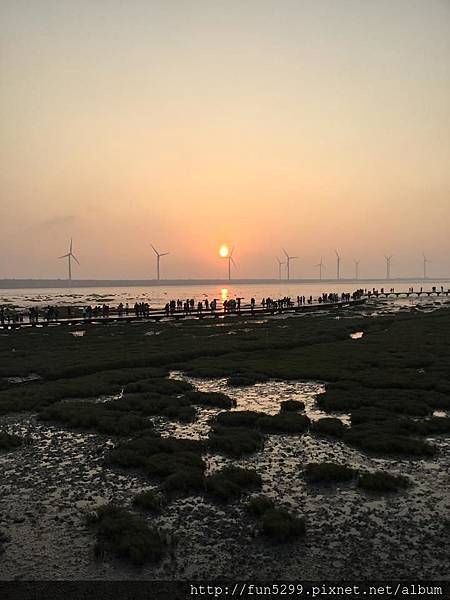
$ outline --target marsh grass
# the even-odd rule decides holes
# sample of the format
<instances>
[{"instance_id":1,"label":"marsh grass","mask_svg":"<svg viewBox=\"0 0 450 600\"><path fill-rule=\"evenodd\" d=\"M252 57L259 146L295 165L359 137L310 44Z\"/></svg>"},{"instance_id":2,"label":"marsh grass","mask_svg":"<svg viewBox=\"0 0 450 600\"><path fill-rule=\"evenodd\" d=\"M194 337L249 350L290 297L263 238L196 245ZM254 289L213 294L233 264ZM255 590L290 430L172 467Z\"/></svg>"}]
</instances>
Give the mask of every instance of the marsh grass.
<instances>
[{"instance_id":1,"label":"marsh grass","mask_svg":"<svg viewBox=\"0 0 450 600\"><path fill-rule=\"evenodd\" d=\"M246 469L229 466L207 477L205 482L207 493L215 499L223 502L227 502L233 500L250 491L261 488L262 484L261 478L257 472L251 469Z\"/></svg>"},{"instance_id":2,"label":"marsh grass","mask_svg":"<svg viewBox=\"0 0 450 600\"><path fill-rule=\"evenodd\" d=\"M67 403L59 402L46 407L39 413L39 418L44 421L54 421L61 422L73 428L93 429L100 432L118 435L129 435L135 432L145 430L151 428L151 423L145 418L139 415L131 413L123 413L119 411L112 410L106 405L102 403L98 404L90 404L83 402L73 402Z\"/></svg>"},{"instance_id":3,"label":"marsh grass","mask_svg":"<svg viewBox=\"0 0 450 600\"><path fill-rule=\"evenodd\" d=\"M229 427L255 427L258 420L266 415L264 414L266 413L248 410L243 411L221 412L212 420L219 425Z\"/></svg>"},{"instance_id":4,"label":"marsh grass","mask_svg":"<svg viewBox=\"0 0 450 600\"><path fill-rule=\"evenodd\" d=\"M382 471L377 471L369 473L370 472L361 473L358 478L358 487L371 492L394 492L409 487L411 484L410 478L399 475L395 475Z\"/></svg>"},{"instance_id":5,"label":"marsh grass","mask_svg":"<svg viewBox=\"0 0 450 600\"><path fill-rule=\"evenodd\" d=\"M205 449L205 445L201 442L193 440L174 438L160 438L150 432L119 444L109 452L106 458L107 464L126 468L139 469L151 478L155 478L161 481L163 489L167 494L192 493L198 493L204 491L204 474L206 466L201 456Z\"/></svg>"},{"instance_id":6,"label":"marsh grass","mask_svg":"<svg viewBox=\"0 0 450 600\"><path fill-rule=\"evenodd\" d=\"M165 500L161 493L156 492L151 490L147 490L140 493L136 495L133 499L133 504L148 511L159 514L162 510L165 504Z\"/></svg>"},{"instance_id":7,"label":"marsh grass","mask_svg":"<svg viewBox=\"0 0 450 600\"><path fill-rule=\"evenodd\" d=\"M306 531L305 522L303 518L297 517L284 508L270 508L262 514L262 519L261 526L263 534L275 543L285 543L304 535Z\"/></svg>"},{"instance_id":8,"label":"marsh grass","mask_svg":"<svg viewBox=\"0 0 450 600\"><path fill-rule=\"evenodd\" d=\"M215 407L227 409L231 408L236 406L236 401L225 394L220 392L209 392L191 391L186 394L186 397L191 404L196 405L207 407Z\"/></svg>"},{"instance_id":9,"label":"marsh grass","mask_svg":"<svg viewBox=\"0 0 450 600\"><path fill-rule=\"evenodd\" d=\"M306 415L302 415L290 411L286 411L275 415L267 415L258 419L255 425L265 432L274 433L278 433L297 434L305 432L310 427L310 420Z\"/></svg>"},{"instance_id":10,"label":"marsh grass","mask_svg":"<svg viewBox=\"0 0 450 600\"><path fill-rule=\"evenodd\" d=\"M19 436L14 434L10 434L4 431L0 431L0 450L8 450L19 447L24 443L24 439Z\"/></svg>"},{"instance_id":11,"label":"marsh grass","mask_svg":"<svg viewBox=\"0 0 450 600\"><path fill-rule=\"evenodd\" d=\"M307 430L310 424L309 418L292 411L281 412L274 415L267 415L266 413L254 411L235 411L231 412L225 412L219 413L212 422L224 427L242 427L258 429L264 432L271 433L302 433Z\"/></svg>"},{"instance_id":12,"label":"marsh grass","mask_svg":"<svg viewBox=\"0 0 450 600\"><path fill-rule=\"evenodd\" d=\"M107 551L119 557L129 560L136 565L142 565L147 562L158 562L163 556L167 548L165 541L157 529L148 526L142 518L138 517L121 507L111 504L100 507L88 520L89 524L96 526L97 542L95 548L95 554L100 557Z\"/></svg>"},{"instance_id":13,"label":"marsh grass","mask_svg":"<svg viewBox=\"0 0 450 600\"><path fill-rule=\"evenodd\" d=\"M345 482L350 481L356 477L357 471L345 465L328 462L321 463L310 463L305 466L305 478L311 483L326 483Z\"/></svg>"},{"instance_id":14,"label":"marsh grass","mask_svg":"<svg viewBox=\"0 0 450 600\"><path fill-rule=\"evenodd\" d=\"M259 495L250 499L247 505L247 509L248 509L250 513L260 518L266 511L275 507L273 500L268 497L264 495Z\"/></svg>"},{"instance_id":15,"label":"marsh grass","mask_svg":"<svg viewBox=\"0 0 450 600\"><path fill-rule=\"evenodd\" d=\"M263 448L264 441L264 437L260 432L255 429L244 427L224 427L216 426L211 429L208 440L208 446L210 449L232 457L237 457L257 451Z\"/></svg>"},{"instance_id":16,"label":"marsh grass","mask_svg":"<svg viewBox=\"0 0 450 600\"><path fill-rule=\"evenodd\" d=\"M304 402L295 400L285 400L287 401L282 401L280 404L280 411L283 412L299 412L304 410L305 406Z\"/></svg>"},{"instance_id":17,"label":"marsh grass","mask_svg":"<svg viewBox=\"0 0 450 600\"><path fill-rule=\"evenodd\" d=\"M322 436L326 436L338 438L342 438L346 432L347 428L340 419L329 417L326 417L319 419L312 424L312 429L315 434Z\"/></svg>"},{"instance_id":18,"label":"marsh grass","mask_svg":"<svg viewBox=\"0 0 450 600\"><path fill-rule=\"evenodd\" d=\"M450 329L450 308L446 307L431 313L409 312L381 318L364 319L346 312L345 319L336 320L333 315L286 320L289 335L274 320L254 327L250 333L242 331L243 320L237 317L232 320L236 335L227 335L227 328L215 328L213 337L209 323L185 322L178 327L163 325L164 335L146 337L147 325L89 326L89 334L76 340L64 327L33 331L20 329L0 338L0 378L37 373L43 380L0 390L0 413L28 410L39 411L56 403L57 407L44 413L69 424L122 434L136 432L144 426L141 420L150 409L142 404L124 404L136 396L144 395L159 403L159 409L177 420L188 421L193 418L197 402L204 406L228 402L223 398L198 396L190 384L167 379L166 374L175 369L193 375L240 379L241 384L271 379L286 380L319 380L328 382L326 392L318 397L319 405L326 410L352 411L352 425L341 440L367 453L430 456L435 452L434 447L420 436L449 434L448 420L441 418L426 419L434 408L450 408L450 349L447 333ZM261 413L245 418L241 412L239 417L219 417L215 425L231 427L248 427L270 433L301 433L304 424L287 421L283 416L270 417ZM118 416L106 413L92 413L88 403L78 406L86 416L64 413L57 403L66 398L91 398L120 391L124 386L125 397L109 403L108 410L126 413ZM350 332L364 330L366 334L356 345L349 337ZM371 414L353 415L363 409L371 409ZM420 417L416 422L406 417Z\"/></svg>"}]
</instances>

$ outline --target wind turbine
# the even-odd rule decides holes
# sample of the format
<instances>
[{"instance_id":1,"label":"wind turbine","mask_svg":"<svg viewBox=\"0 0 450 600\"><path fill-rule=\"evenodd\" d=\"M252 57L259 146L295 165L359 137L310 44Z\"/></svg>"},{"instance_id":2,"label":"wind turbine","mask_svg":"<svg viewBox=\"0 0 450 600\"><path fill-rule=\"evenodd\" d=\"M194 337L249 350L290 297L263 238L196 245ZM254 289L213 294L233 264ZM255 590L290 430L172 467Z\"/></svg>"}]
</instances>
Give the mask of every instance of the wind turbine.
<instances>
[{"instance_id":1,"label":"wind turbine","mask_svg":"<svg viewBox=\"0 0 450 600\"><path fill-rule=\"evenodd\" d=\"M428 278L427 273L427 265L430 261L431 262L426 256L423 252L423 278L426 279Z\"/></svg>"},{"instance_id":2,"label":"wind turbine","mask_svg":"<svg viewBox=\"0 0 450 600\"><path fill-rule=\"evenodd\" d=\"M314 265L315 267L319 267L319 280L322 280L322 269L325 269L325 264L324 266L322 258L321 256L320 261L318 264Z\"/></svg>"},{"instance_id":3,"label":"wind turbine","mask_svg":"<svg viewBox=\"0 0 450 600\"><path fill-rule=\"evenodd\" d=\"M160 258L169 254L168 252L163 253L159 253L152 244L150 244L156 255L157 269L157 278L158 282L160 279Z\"/></svg>"},{"instance_id":4,"label":"wind turbine","mask_svg":"<svg viewBox=\"0 0 450 600\"><path fill-rule=\"evenodd\" d=\"M340 278L340 268L341 258L336 249L335 252L337 259L337 275L336 277L338 281Z\"/></svg>"},{"instance_id":5,"label":"wind turbine","mask_svg":"<svg viewBox=\"0 0 450 600\"><path fill-rule=\"evenodd\" d=\"M282 249L286 257L287 273L287 280L291 279L290 278L290 261L296 259L300 258L296 256L289 256L285 249L283 247Z\"/></svg>"},{"instance_id":6,"label":"wind turbine","mask_svg":"<svg viewBox=\"0 0 450 600\"><path fill-rule=\"evenodd\" d=\"M60 258L58 259L67 258L68 260L68 280L71 281L72 279L72 267L71 262L72 258L75 260L78 265L80 265L79 261L73 253L72 251L73 249L73 241L71 237L70 241L70 245L68 253L57 258Z\"/></svg>"},{"instance_id":7,"label":"wind turbine","mask_svg":"<svg viewBox=\"0 0 450 600\"><path fill-rule=\"evenodd\" d=\"M278 263L278 268L279 266L278 272L279 276L279 280L281 280L282 277L281 270L282 265L285 264L285 263L281 261L278 257L275 257Z\"/></svg>"},{"instance_id":8,"label":"wind turbine","mask_svg":"<svg viewBox=\"0 0 450 600\"><path fill-rule=\"evenodd\" d=\"M355 279L358 280L359 278L359 268L360 260L356 260L355 258L354 262L355 266Z\"/></svg>"},{"instance_id":9,"label":"wind turbine","mask_svg":"<svg viewBox=\"0 0 450 600\"><path fill-rule=\"evenodd\" d=\"M389 255L391 256L385 256L386 262L386 279L389 280L390 278L391 258L392 260L393 255Z\"/></svg>"},{"instance_id":10,"label":"wind turbine","mask_svg":"<svg viewBox=\"0 0 450 600\"><path fill-rule=\"evenodd\" d=\"M226 258L228 262L228 280L231 281L231 264L233 264L233 266L236 266L236 264L232 256L234 251L234 245L228 255L222 258Z\"/></svg>"}]
</instances>

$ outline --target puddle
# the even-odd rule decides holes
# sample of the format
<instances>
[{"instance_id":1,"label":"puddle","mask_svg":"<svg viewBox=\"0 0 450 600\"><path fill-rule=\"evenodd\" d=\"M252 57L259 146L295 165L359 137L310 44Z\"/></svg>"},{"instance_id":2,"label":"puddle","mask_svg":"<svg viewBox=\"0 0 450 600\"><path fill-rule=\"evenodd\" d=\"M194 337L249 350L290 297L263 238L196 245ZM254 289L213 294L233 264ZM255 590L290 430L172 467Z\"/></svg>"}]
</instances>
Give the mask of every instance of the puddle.
<instances>
[{"instance_id":1,"label":"puddle","mask_svg":"<svg viewBox=\"0 0 450 600\"><path fill-rule=\"evenodd\" d=\"M350 336L351 339L361 339L363 337L364 333L365 332L359 331L357 332L351 333Z\"/></svg>"},{"instance_id":2,"label":"puddle","mask_svg":"<svg viewBox=\"0 0 450 600\"><path fill-rule=\"evenodd\" d=\"M7 376L6 381L11 384L20 384L40 380L41 378L38 374L32 373L24 377L8 377Z\"/></svg>"},{"instance_id":3,"label":"puddle","mask_svg":"<svg viewBox=\"0 0 450 600\"><path fill-rule=\"evenodd\" d=\"M345 424L350 424L350 415L343 413L327 413L318 408L316 401L316 396L325 392L325 383L310 381L278 381L274 380L243 387L228 387L226 378L214 379L206 379L189 377L177 371L169 373L171 378L190 382L197 390L205 392L220 392L224 393L236 401L236 406L230 410L235 411L250 410L264 412L270 415L277 414L280 410L281 401L294 400L302 401L305 405L305 414L313 421L324 417L331 416L339 419ZM208 409L219 412L223 409Z\"/></svg>"}]
</instances>

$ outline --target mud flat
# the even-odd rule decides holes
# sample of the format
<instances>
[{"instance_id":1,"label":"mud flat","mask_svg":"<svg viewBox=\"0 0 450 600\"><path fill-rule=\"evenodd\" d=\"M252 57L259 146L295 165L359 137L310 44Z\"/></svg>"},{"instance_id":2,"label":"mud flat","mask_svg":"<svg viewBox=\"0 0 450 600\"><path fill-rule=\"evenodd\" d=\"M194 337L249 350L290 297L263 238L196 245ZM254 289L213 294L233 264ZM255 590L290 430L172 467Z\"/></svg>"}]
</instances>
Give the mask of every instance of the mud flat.
<instances>
[{"instance_id":1,"label":"mud flat","mask_svg":"<svg viewBox=\"0 0 450 600\"><path fill-rule=\"evenodd\" d=\"M372 318L348 316L341 320L316 317L286 320L287 331L276 322L233 324L236 335L228 335L228 327L217 328L218 337L211 339L211 327L184 324L180 327L143 325L127 330L120 327L92 328L81 339L64 332L41 333L14 332L0 341L1 375L3 379L23 377L23 382L6 382L0 392L0 431L21 436L23 445L0 453L0 579L197 579L232 578L341 579L348 578L447 579L450 548L449 508L450 441L447 433L421 434L421 439L434 448L432 456L366 452L342 439L317 435L312 427L302 434L267 433L261 450L235 459L206 448L203 454L207 475L229 464L257 470L262 479L262 490L222 504L205 495L188 493L170 499L158 516L134 507L133 496L144 490L159 490L162 484L137 470L114 467L105 460L110 450L135 434L101 434L96 426L71 428L68 423L41 420L42 409L64 400L64 405L115 407L137 397L142 399L149 390L175 402L170 381L190 383L195 392L223 392L236 403L229 411L249 411L277 415L282 402L292 400L304 402L304 413L313 423L324 416L337 418L348 428L355 426L355 409L324 411L322 397L341 406L355 398L376 403L381 396L385 422L429 423L436 411L443 424L448 416L449 389L445 327L450 319L447 310L431 314ZM109 502L123 506L158 528L170 547L161 562L136 567L111 555L94 557L95 532L86 522L86 514ZM346 465L362 472L382 471L411 478L411 487L391 494L369 493L358 488L355 481L323 485L307 483L304 470L310 462L331 462ZM258 523L246 509L249 498L261 492L306 521L306 535L285 544L274 544L261 534ZM159 436L207 440L215 418L224 408L195 404L195 418L187 423L166 415L139 413ZM403 392L419 395L426 408L417 399L405 409ZM385 408L385 390L397 402L390 412ZM228 385L232 376L246 379L246 385ZM359 339L349 338L354 331L365 331ZM27 380L29 373L38 374L39 380ZM145 335L156 329L158 336Z\"/></svg>"}]
</instances>

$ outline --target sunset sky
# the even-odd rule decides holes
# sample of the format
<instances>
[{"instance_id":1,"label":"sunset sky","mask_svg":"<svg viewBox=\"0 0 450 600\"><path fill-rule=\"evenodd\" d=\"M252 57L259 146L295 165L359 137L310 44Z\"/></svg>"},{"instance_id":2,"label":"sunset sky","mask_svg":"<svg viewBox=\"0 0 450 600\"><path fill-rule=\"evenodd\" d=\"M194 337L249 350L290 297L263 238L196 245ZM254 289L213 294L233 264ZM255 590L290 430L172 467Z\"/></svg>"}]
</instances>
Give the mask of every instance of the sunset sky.
<instances>
[{"instance_id":1,"label":"sunset sky","mask_svg":"<svg viewBox=\"0 0 450 600\"><path fill-rule=\"evenodd\" d=\"M321 255L330 275L334 275L335 247L342 253L342 276L354 275L353 258L360 258L360 276L384 275L384 254L393 254L391 275L420 275L423 250L430 257L429 275L450 275L450 2L444 0L95 0L2 0L0 4L0 114L1 124L0 215L0 277L66 277L66 265L55 257L67 252L71 235L80 266L73 270L76 278L154 278L156 265L150 243L171 254L161 260L163 278L224 277L227 263L218 256L221 244L235 245L236 278L277 276L276 254L281 255L281 246L301 258L292 265L292 277L314 277Z\"/></svg>"}]
</instances>

